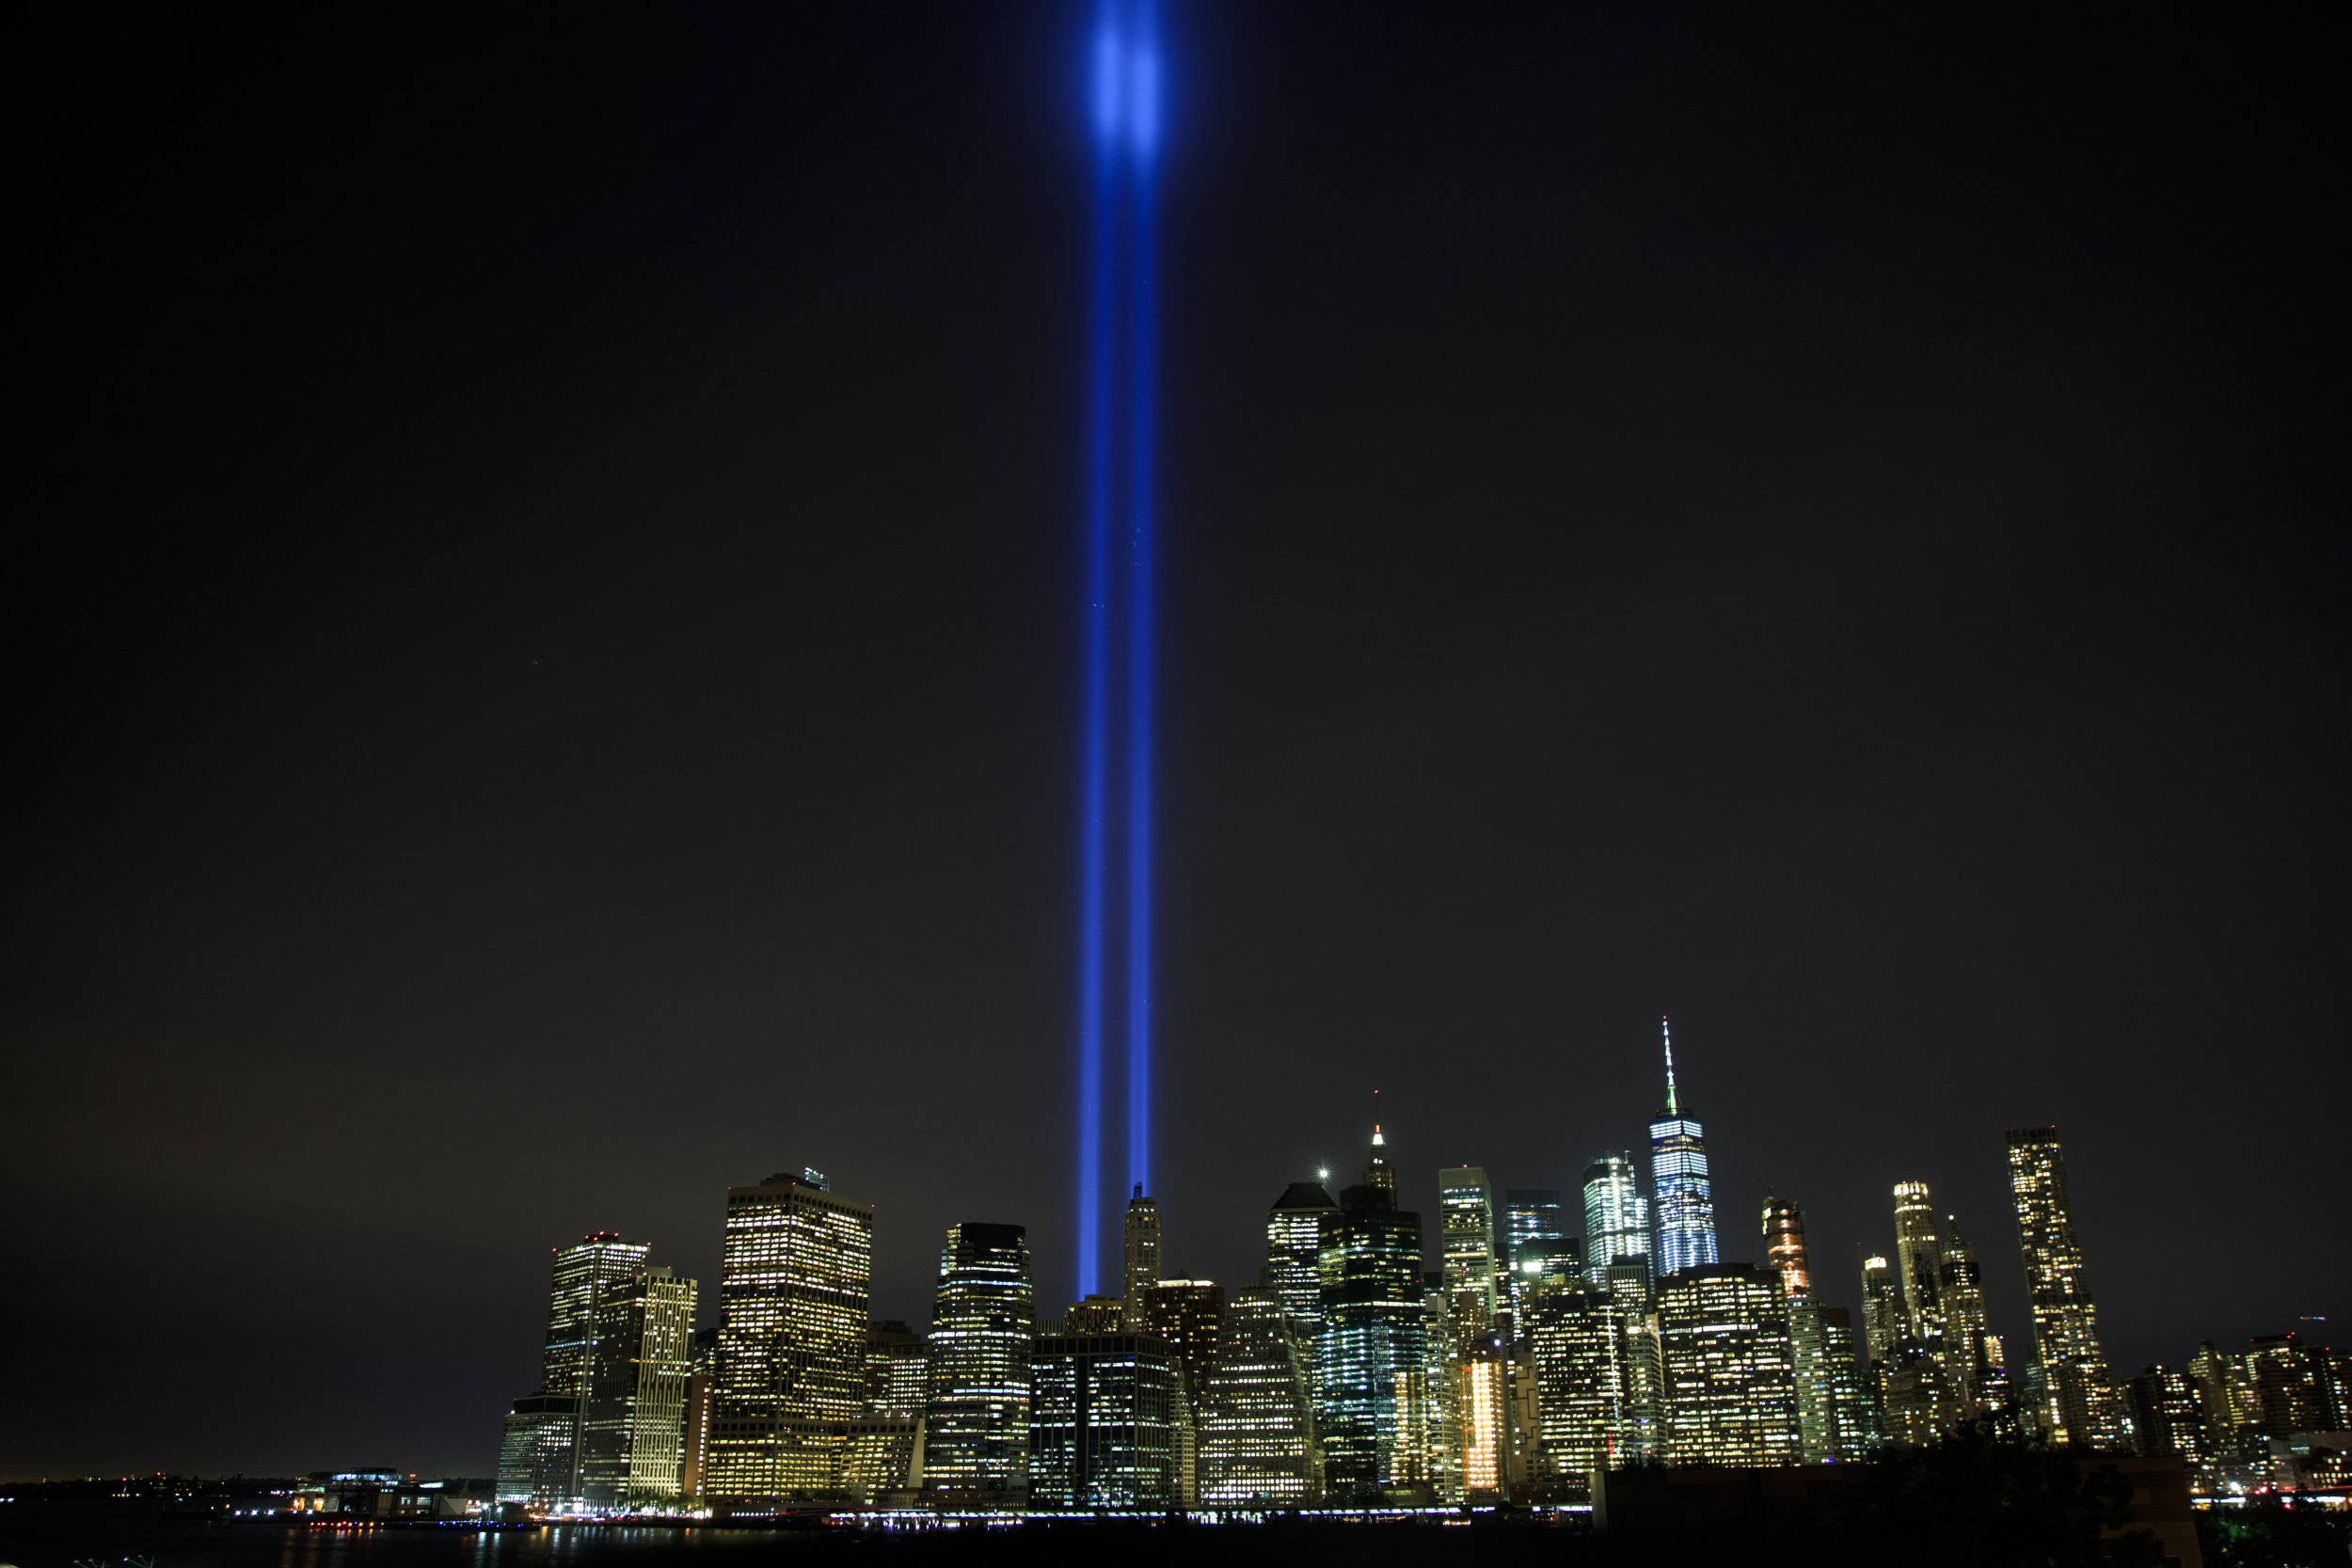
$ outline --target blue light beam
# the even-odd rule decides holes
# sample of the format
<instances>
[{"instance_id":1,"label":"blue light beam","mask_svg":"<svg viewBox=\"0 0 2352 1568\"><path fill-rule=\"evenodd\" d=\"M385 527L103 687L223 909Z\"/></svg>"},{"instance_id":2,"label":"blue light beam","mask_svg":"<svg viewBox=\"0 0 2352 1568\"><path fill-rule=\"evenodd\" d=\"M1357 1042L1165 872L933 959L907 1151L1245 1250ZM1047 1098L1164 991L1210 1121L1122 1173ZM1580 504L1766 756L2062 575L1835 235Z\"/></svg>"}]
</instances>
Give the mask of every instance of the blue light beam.
<instances>
[{"instance_id":1,"label":"blue light beam","mask_svg":"<svg viewBox=\"0 0 2352 1568\"><path fill-rule=\"evenodd\" d=\"M1081 915L1078 1053L1077 1295L1098 1290L1103 1147L1105 882L1114 404L1118 226L1117 177L1122 53L1111 3L1100 7L1093 49L1092 90L1095 153L1091 231L1087 479L1084 503L1086 574L1081 807Z\"/></svg>"},{"instance_id":2,"label":"blue light beam","mask_svg":"<svg viewBox=\"0 0 2352 1568\"><path fill-rule=\"evenodd\" d=\"M1110 797L1115 655L1123 656L1124 753L1117 757L1127 798L1123 857L1128 1181L1149 1191L1151 1130L1156 527L1154 504L1156 309L1154 165L1160 135L1161 66L1156 0L1097 0L1087 66L1093 145L1087 421L1081 860L1077 1289L1081 1296L1100 1289L1104 1164L1105 1037L1109 1006ZM1123 584L1114 582L1113 551L1123 525L1126 556ZM1115 610L1127 616L1123 648L1114 639Z\"/></svg>"},{"instance_id":3,"label":"blue light beam","mask_svg":"<svg viewBox=\"0 0 2352 1568\"><path fill-rule=\"evenodd\" d=\"M1133 0L1134 31L1130 49L1127 138L1130 151L1128 493L1130 546L1128 763L1128 1181L1139 1192L1150 1191L1152 946L1156 515L1154 507L1156 307L1154 159L1158 135L1157 0Z\"/></svg>"}]
</instances>

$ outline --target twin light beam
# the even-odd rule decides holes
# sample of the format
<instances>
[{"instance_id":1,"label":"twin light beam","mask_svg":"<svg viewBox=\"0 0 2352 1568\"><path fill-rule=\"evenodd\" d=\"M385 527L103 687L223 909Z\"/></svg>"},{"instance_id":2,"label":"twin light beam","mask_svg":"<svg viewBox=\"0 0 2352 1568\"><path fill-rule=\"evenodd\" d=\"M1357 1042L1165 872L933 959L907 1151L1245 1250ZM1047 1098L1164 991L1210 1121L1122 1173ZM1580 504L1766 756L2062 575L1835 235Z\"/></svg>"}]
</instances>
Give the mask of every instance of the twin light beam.
<instances>
[{"instance_id":1,"label":"twin light beam","mask_svg":"<svg viewBox=\"0 0 2352 1568\"><path fill-rule=\"evenodd\" d=\"M1098 1291L1104 1169L1105 1048L1108 986L1114 662L1124 675L1122 781L1127 791L1123 842L1126 1146L1128 1184L1149 1191L1152 851L1155 278L1154 166L1159 130L1160 60L1156 0L1097 0L1088 53L1093 153L1087 436L1078 1151L1077 1288L1081 1295ZM1114 639L1115 610L1124 611L1124 647ZM1123 541L1123 585L1114 563Z\"/></svg>"}]
</instances>

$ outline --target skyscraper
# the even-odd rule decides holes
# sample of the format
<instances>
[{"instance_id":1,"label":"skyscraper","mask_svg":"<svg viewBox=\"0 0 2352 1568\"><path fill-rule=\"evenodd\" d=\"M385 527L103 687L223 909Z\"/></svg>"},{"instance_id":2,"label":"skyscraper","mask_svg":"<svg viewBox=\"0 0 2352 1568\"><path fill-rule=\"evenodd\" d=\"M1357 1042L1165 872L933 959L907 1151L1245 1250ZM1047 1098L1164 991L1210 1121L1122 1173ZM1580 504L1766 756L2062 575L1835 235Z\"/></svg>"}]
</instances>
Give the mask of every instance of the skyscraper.
<instances>
[{"instance_id":1,"label":"skyscraper","mask_svg":"<svg viewBox=\"0 0 2352 1568\"><path fill-rule=\"evenodd\" d=\"M924 1484L927 1490L973 1496L979 1499L1018 1499L1026 1490L1030 1391L1029 1360L1035 1307L1027 1240L1022 1226L966 1222L949 1227L943 1248L930 1338L930 1380L926 1419Z\"/></svg>"},{"instance_id":2,"label":"skyscraper","mask_svg":"<svg viewBox=\"0 0 2352 1568\"><path fill-rule=\"evenodd\" d=\"M1177 1360L1168 1342L1149 1334L1041 1337L1034 1342L1028 1369L1027 1499L1031 1507L1052 1509L1165 1510L1180 1506L1180 1430L1184 1419Z\"/></svg>"},{"instance_id":3,"label":"skyscraper","mask_svg":"<svg viewBox=\"0 0 2352 1568\"><path fill-rule=\"evenodd\" d=\"M1954 1215L1947 1215L1940 1238L1939 1299L1944 1314L1947 1367L1963 1418L1975 1418L2005 1402L2005 1391L1995 1386L1980 1269Z\"/></svg>"},{"instance_id":4,"label":"skyscraper","mask_svg":"<svg viewBox=\"0 0 2352 1568\"><path fill-rule=\"evenodd\" d=\"M1863 1311L1868 1354L1874 1370L1892 1361L1897 1341L1908 1332L1899 1287L1888 1259L1874 1254L1862 1261Z\"/></svg>"},{"instance_id":5,"label":"skyscraper","mask_svg":"<svg viewBox=\"0 0 2352 1568\"><path fill-rule=\"evenodd\" d=\"M1517 1188L1504 1190L1498 1241L1501 1253L1499 1267L1507 1299L1498 1303L1512 1312L1511 1334L1518 1334L1518 1315L1527 1306L1535 1281L1555 1271L1548 1267L1567 1255L1577 1245L1568 1229L1566 1208L1557 1189Z\"/></svg>"},{"instance_id":6,"label":"skyscraper","mask_svg":"<svg viewBox=\"0 0 2352 1568\"><path fill-rule=\"evenodd\" d=\"M1762 1230L1769 1264L1788 1302L1791 1357L1797 1393L1801 1456L1806 1464L1846 1463L1863 1456L1879 1442L1847 1311L1819 1304L1813 1293L1800 1206L1791 1200L1768 1195L1762 1209Z\"/></svg>"},{"instance_id":7,"label":"skyscraper","mask_svg":"<svg viewBox=\"0 0 2352 1568\"><path fill-rule=\"evenodd\" d=\"M1411 1390L1423 1382L1425 1343L1419 1215L1396 1209L1392 1179L1377 1127L1366 1181L1342 1192L1339 1211L1326 1228L1320 1258L1323 1325L1317 1343L1318 1426L1324 1441L1327 1490L1336 1501L1371 1497L1401 1478L1413 1479L1422 1439L1399 1403L1411 1402ZM1388 1170L1388 1185L1374 1179Z\"/></svg>"},{"instance_id":8,"label":"skyscraper","mask_svg":"<svg viewBox=\"0 0 2352 1568\"><path fill-rule=\"evenodd\" d=\"M1306 1347L1297 1335L1296 1321L1275 1288L1263 1286L1241 1290L1230 1302L1215 1361L1201 1386L1199 1421L1199 1492L1203 1505L1297 1507L1318 1498L1321 1489Z\"/></svg>"},{"instance_id":9,"label":"skyscraper","mask_svg":"<svg viewBox=\"0 0 2352 1568\"><path fill-rule=\"evenodd\" d=\"M2171 1454L2179 1456L2193 1467L2208 1463L2214 1451L2200 1414L2193 1383L2186 1375L2167 1367L2149 1366L2124 1386L2124 1394L2132 1411L2140 1452L2152 1455Z\"/></svg>"},{"instance_id":10,"label":"skyscraper","mask_svg":"<svg viewBox=\"0 0 2352 1568\"><path fill-rule=\"evenodd\" d=\"M1438 1174L1442 1265L1452 1330L1458 1344L1465 1344L1490 1332L1495 1322L1497 1275L1493 1194L1486 1173L1482 1167L1465 1165L1441 1169Z\"/></svg>"},{"instance_id":11,"label":"skyscraper","mask_svg":"<svg viewBox=\"0 0 2352 1568\"><path fill-rule=\"evenodd\" d=\"M869 1323L866 1340L866 1414L921 1419L927 1403L929 1384L928 1351L924 1337L898 1319Z\"/></svg>"},{"instance_id":12,"label":"skyscraper","mask_svg":"<svg viewBox=\"0 0 2352 1568\"><path fill-rule=\"evenodd\" d=\"M719 1383L706 1459L704 1495L720 1507L747 1512L832 1494L839 1489L843 1423L865 1414L867 1401L866 1344L873 1250L873 1207L832 1194L822 1174L805 1169L727 1191L722 1262Z\"/></svg>"},{"instance_id":13,"label":"skyscraper","mask_svg":"<svg viewBox=\"0 0 2352 1568\"><path fill-rule=\"evenodd\" d=\"M548 1324L543 1345L541 1387L515 1401L502 1426L498 1490L499 1498L551 1511L582 1505L582 1443L597 1380L599 1334L614 1332L607 1307L627 1294L648 1252L645 1244L623 1243L616 1232L595 1232L571 1245L554 1248Z\"/></svg>"},{"instance_id":14,"label":"skyscraper","mask_svg":"<svg viewBox=\"0 0 2352 1568\"><path fill-rule=\"evenodd\" d=\"M1509 1441L1510 1357L1490 1339L1470 1344L1457 1362L1459 1392L1462 1464L1462 1487L1465 1500L1475 1503L1507 1498L1511 1454Z\"/></svg>"},{"instance_id":15,"label":"skyscraper","mask_svg":"<svg viewBox=\"0 0 2352 1568\"><path fill-rule=\"evenodd\" d=\"M1661 1019L1666 1077L1666 1105L1650 1126L1654 1212L1658 1234L1657 1270L1661 1275L1718 1261L1717 1239L1708 1159L1702 1124L1681 1111L1674 1072L1669 1025Z\"/></svg>"},{"instance_id":16,"label":"skyscraper","mask_svg":"<svg viewBox=\"0 0 2352 1568\"><path fill-rule=\"evenodd\" d=\"M1126 1323L1133 1330L1142 1330L1143 1301L1146 1291L1162 1278L1161 1226L1156 1203L1136 1185L1125 1213L1123 1231L1124 1248L1123 1278Z\"/></svg>"},{"instance_id":17,"label":"skyscraper","mask_svg":"<svg viewBox=\"0 0 2352 1568\"><path fill-rule=\"evenodd\" d=\"M1295 1182L1289 1184L1269 1211L1266 1225L1266 1279L1285 1310L1292 1315L1297 1333L1311 1345L1321 1325L1321 1291L1319 1264L1323 1227L1328 1217L1337 1213L1337 1205L1320 1183Z\"/></svg>"},{"instance_id":18,"label":"skyscraper","mask_svg":"<svg viewBox=\"0 0 2352 1568\"><path fill-rule=\"evenodd\" d=\"M694 1280L676 1278L668 1268L642 1268L598 1304L578 1448L579 1500L591 1510L675 1505L682 1497L681 1465L697 1291Z\"/></svg>"},{"instance_id":19,"label":"skyscraper","mask_svg":"<svg viewBox=\"0 0 2352 1568\"><path fill-rule=\"evenodd\" d=\"M1893 1187L1898 1276L1914 1333L1924 1340L1933 1340L1942 1331L1942 1314L1938 1286L1942 1249L1927 1183L1902 1180Z\"/></svg>"},{"instance_id":20,"label":"skyscraper","mask_svg":"<svg viewBox=\"0 0 2352 1568\"><path fill-rule=\"evenodd\" d=\"M497 1501L545 1509L565 1503L571 1476L572 1435L579 1406L574 1399L536 1391L516 1398L504 1418L496 1487Z\"/></svg>"},{"instance_id":21,"label":"skyscraper","mask_svg":"<svg viewBox=\"0 0 2352 1568\"><path fill-rule=\"evenodd\" d=\"M1572 1502L1589 1498L1593 1473L1619 1462L1628 1386L1627 1352L1628 1314L1624 1304L1606 1291L1543 1292L1526 1310L1526 1328L1534 1352L1542 1463L1557 1495Z\"/></svg>"},{"instance_id":22,"label":"skyscraper","mask_svg":"<svg viewBox=\"0 0 2352 1568\"><path fill-rule=\"evenodd\" d=\"M1884 1442L1877 1408L1856 1352L1854 1328L1846 1308L1824 1307L1808 1296L1789 1302L1792 1357L1798 1390L1801 1458L1804 1464L1851 1463L1866 1457Z\"/></svg>"},{"instance_id":23,"label":"skyscraper","mask_svg":"<svg viewBox=\"0 0 2352 1568\"><path fill-rule=\"evenodd\" d=\"M1379 1121L1375 1119L1371 1138L1371 1147L1363 1184L1387 1193L1393 1203L1398 1192L1396 1173L1388 1157L1384 1132Z\"/></svg>"},{"instance_id":24,"label":"skyscraper","mask_svg":"<svg viewBox=\"0 0 2352 1568\"><path fill-rule=\"evenodd\" d=\"M1941 1434L1937 1397L1938 1374L1924 1342L1915 1336L1894 1265L1884 1256L1873 1255L1864 1259L1862 1273L1865 1329L1869 1356L1868 1386L1880 1410L1885 1438L1905 1445L1923 1446Z\"/></svg>"},{"instance_id":25,"label":"skyscraper","mask_svg":"<svg viewBox=\"0 0 2352 1568\"><path fill-rule=\"evenodd\" d=\"M1744 1264L1700 1264L1663 1275L1659 1287L1657 1315L1665 1385L1666 1457L1669 1464L1756 1466L1796 1464L1802 1449L1787 1297L1776 1276Z\"/></svg>"},{"instance_id":26,"label":"skyscraper","mask_svg":"<svg viewBox=\"0 0 2352 1568\"><path fill-rule=\"evenodd\" d=\"M1596 1286L1606 1285L1610 1266L1623 1257L1640 1259L1646 1271L1650 1260L1650 1216L1648 1200L1641 1195L1638 1174L1629 1152L1599 1154L1584 1168L1582 1192L1585 1229L1584 1263L1588 1276Z\"/></svg>"},{"instance_id":27,"label":"skyscraper","mask_svg":"<svg viewBox=\"0 0 2352 1568\"><path fill-rule=\"evenodd\" d=\"M1144 1294L1143 1331L1164 1340L1174 1354L1183 1378L1187 1410L1197 1410L1203 1384L1214 1362L1228 1307L1223 1288L1209 1280L1164 1279L1148 1288Z\"/></svg>"},{"instance_id":28,"label":"skyscraper","mask_svg":"<svg viewBox=\"0 0 2352 1568\"><path fill-rule=\"evenodd\" d=\"M1762 1227L1768 1265L1778 1275L1785 1293L1793 1299L1810 1295L1811 1287L1801 1210L1795 1202L1770 1195L1763 1202Z\"/></svg>"},{"instance_id":29,"label":"skyscraper","mask_svg":"<svg viewBox=\"0 0 2352 1568\"><path fill-rule=\"evenodd\" d=\"M1518 1274L1523 1249L1535 1243L1558 1243L1569 1240L1565 1207L1557 1189L1513 1188L1504 1190L1502 1232L1502 1260L1507 1273Z\"/></svg>"},{"instance_id":30,"label":"skyscraper","mask_svg":"<svg viewBox=\"0 0 2352 1568\"><path fill-rule=\"evenodd\" d=\"M2054 1442L2109 1449L2122 1449L2125 1436L2117 1395L2098 1336L2097 1321L2072 1218L2062 1155L2053 1127L2010 1130L2007 1135L2009 1164L2029 1294L2042 1393L2041 1407L2033 1413Z\"/></svg>"},{"instance_id":31,"label":"skyscraper","mask_svg":"<svg viewBox=\"0 0 2352 1568\"><path fill-rule=\"evenodd\" d=\"M691 1340L691 1370L689 1378L681 1458L681 1493L688 1500L698 1500L704 1496L711 1422L715 1416L718 1377L718 1326L697 1327Z\"/></svg>"}]
</instances>

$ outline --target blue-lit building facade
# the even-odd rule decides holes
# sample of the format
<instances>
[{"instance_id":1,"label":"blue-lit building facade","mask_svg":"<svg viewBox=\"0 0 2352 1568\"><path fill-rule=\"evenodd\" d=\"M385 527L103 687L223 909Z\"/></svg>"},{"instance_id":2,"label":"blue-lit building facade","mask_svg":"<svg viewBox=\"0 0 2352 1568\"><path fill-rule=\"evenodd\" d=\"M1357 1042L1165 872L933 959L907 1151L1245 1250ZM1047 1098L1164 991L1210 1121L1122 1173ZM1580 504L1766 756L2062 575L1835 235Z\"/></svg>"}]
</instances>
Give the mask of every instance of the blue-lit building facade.
<instances>
[{"instance_id":1,"label":"blue-lit building facade","mask_svg":"<svg viewBox=\"0 0 2352 1568\"><path fill-rule=\"evenodd\" d=\"M1424 1315L1420 1216L1396 1208L1392 1190L1369 1182L1343 1190L1338 1212L1327 1220L1320 1258L1323 1323L1316 1342L1317 1424L1323 1444L1327 1494L1335 1501L1375 1496L1382 1488L1422 1478L1416 1391L1422 1386L1427 1338Z\"/></svg>"},{"instance_id":2,"label":"blue-lit building facade","mask_svg":"<svg viewBox=\"0 0 2352 1568\"><path fill-rule=\"evenodd\" d=\"M1702 1125L1680 1110L1668 1032L1665 1038L1666 1106L1650 1125L1653 1206L1657 1233L1656 1272L1661 1276L1695 1267L1713 1265L1720 1261L1708 1158Z\"/></svg>"}]
</instances>

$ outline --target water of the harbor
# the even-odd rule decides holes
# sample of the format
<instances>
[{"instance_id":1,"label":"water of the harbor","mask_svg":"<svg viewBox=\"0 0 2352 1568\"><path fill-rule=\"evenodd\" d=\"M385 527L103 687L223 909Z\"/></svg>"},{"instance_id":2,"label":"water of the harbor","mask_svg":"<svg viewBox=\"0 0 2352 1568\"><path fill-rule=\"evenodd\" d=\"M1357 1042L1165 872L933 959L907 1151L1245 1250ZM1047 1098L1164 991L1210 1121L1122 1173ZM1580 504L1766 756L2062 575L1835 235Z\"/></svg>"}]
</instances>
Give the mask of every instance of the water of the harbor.
<instances>
[{"instance_id":1,"label":"water of the harbor","mask_svg":"<svg viewBox=\"0 0 2352 1568\"><path fill-rule=\"evenodd\" d=\"M1262 1526L1080 1522L914 1532L821 1526L792 1528L574 1525L514 1531L293 1524L276 1520L213 1520L86 1509L10 1510L0 1513L0 1563L21 1568L754 1568L769 1563L935 1562L1137 1564L1277 1559L1299 1565L1343 1560L1357 1568L1408 1562L1427 1568L1473 1561L1502 1530L1517 1536L1537 1526L1451 1527L1432 1522L1279 1521ZM1581 1533L1543 1528L1541 1546L1591 1563L1597 1555Z\"/></svg>"}]
</instances>

